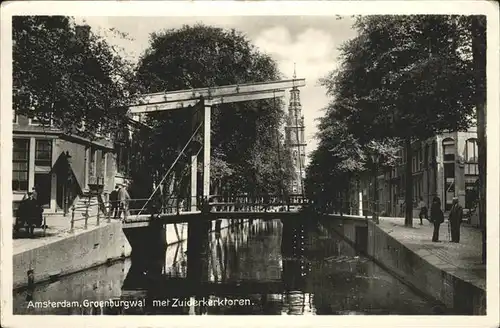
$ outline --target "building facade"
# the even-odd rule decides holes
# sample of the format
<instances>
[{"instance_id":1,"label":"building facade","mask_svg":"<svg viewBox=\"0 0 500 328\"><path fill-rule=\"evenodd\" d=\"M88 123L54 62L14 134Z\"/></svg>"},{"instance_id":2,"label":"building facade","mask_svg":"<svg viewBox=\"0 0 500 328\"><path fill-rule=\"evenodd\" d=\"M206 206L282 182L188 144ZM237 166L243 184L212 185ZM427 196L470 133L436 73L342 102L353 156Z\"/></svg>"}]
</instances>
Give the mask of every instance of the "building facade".
<instances>
[{"instance_id":1,"label":"building facade","mask_svg":"<svg viewBox=\"0 0 500 328\"><path fill-rule=\"evenodd\" d=\"M44 213L65 213L72 206L96 190L106 199L107 195L114 187L116 183L125 182L126 178L124 166L128 159L123 156L123 150L117 147L110 135L106 136L97 135L92 141L73 135L69 135L47 124L43 124L34 118L18 116L13 113L13 146L12 169L12 183L13 205L14 212L25 195L34 188L37 193L37 198L44 208Z\"/></svg>"},{"instance_id":2,"label":"building facade","mask_svg":"<svg viewBox=\"0 0 500 328\"><path fill-rule=\"evenodd\" d=\"M302 114L302 110L300 98L300 92L297 87L293 87L290 91L290 98L285 128L285 146L291 155L294 175L293 176L289 188L289 192L294 194L303 193L304 189L303 182L305 178L305 160L306 156L305 151L306 146L305 135L304 118ZM294 78L297 76L294 72Z\"/></svg>"},{"instance_id":3,"label":"building facade","mask_svg":"<svg viewBox=\"0 0 500 328\"><path fill-rule=\"evenodd\" d=\"M417 204L421 196L429 207L434 196L438 196L441 200L443 211L447 212L451 209L453 197L457 197L460 204L470 216L472 224L478 224L477 210L478 188L478 158L477 135L476 128L463 132L456 132L440 134L423 142L418 142L413 144L412 170L413 198L414 217L418 217L418 211ZM399 165L383 172L378 172L377 190L379 203L379 211L382 215L404 217L404 208L406 177L405 169L406 161L405 149L402 149L399 154L401 161ZM350 195L351 198L374 199L373 178L368 173L359 180Z\"/></svg>"}]
</instances>

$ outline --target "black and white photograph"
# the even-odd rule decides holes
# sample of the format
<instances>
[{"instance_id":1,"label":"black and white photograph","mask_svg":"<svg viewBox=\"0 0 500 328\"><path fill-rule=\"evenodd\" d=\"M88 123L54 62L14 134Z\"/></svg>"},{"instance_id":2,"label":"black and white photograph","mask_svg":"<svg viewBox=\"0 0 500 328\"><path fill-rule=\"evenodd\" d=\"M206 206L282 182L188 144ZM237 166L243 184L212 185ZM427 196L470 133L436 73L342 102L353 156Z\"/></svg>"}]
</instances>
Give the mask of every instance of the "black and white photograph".
<instances>
[{"instance_id":1,"label":"black and white photograph","mask_svg":"<svg viewBox=\"0 0 500 328\"><path fill-rule=\"evenodd\" d=\"M79 2L79 6L61 0L61 8L52 10L39 1L34 9L14 1L2 7L2 78L1 139L2 319L7 327L30 326L64 318L73 327L75 317L108 320L103 326L144 322L139 318L167 316L158 323L171 326L179 318L207 316L197 324L247 325L256 317L279 324L315 326L313 317L332 327L341 323L374 326L379 318L426 320L440 326L453 318L453 327L494 327L499 325L498 152L498 4L485 1L445 2L434 11L431 2L409 5L377 1L337 2L185 2L143 2L144 9L136 2ZM213 316L233 316L230 322Z\"/></svg>"}]
</instances>

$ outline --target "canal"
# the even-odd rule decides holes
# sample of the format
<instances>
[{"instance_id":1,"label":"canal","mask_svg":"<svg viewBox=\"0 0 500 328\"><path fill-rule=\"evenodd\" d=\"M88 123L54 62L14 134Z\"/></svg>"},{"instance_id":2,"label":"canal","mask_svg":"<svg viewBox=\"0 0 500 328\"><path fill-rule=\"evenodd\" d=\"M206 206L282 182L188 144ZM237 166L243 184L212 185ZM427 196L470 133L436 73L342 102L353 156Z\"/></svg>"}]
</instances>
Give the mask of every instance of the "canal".
<instances>
[{"instance_id":1,"label":"canal","mask_svg":"<svg viewBox=\"0 0 500 328\"><path fill-rule=\"evenodd\" d=\"M136 265L129 259L98 267L61 278L56 281L14 291L14 314L203 314L330 315L334 314L363 315L375 314L424 315L435 314L435 307L374 263L361 256L338 236L322 227L321 221L308 223L276 220L241 222L209 234L203 251L199 254L188 254L186 240L169 246L157 272L150 272ZM188 274L188 266L197 264L195 279Z\"/></svg>"}]
</instances>

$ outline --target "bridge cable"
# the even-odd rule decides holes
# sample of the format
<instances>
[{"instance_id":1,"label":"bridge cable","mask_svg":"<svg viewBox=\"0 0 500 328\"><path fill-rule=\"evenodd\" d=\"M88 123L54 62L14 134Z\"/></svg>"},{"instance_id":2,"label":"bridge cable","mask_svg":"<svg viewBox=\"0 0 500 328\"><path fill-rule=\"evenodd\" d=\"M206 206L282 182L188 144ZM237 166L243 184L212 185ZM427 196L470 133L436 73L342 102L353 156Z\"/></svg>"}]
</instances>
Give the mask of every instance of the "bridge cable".
<instances>
[{"instance_id":1,"label":"bridge cable","mask_svg":"<svg viewBox=\"0 0 500 328\"><path fill-rule=\"evenodd\" d=\"M191 136L183 148L179 153L177 157L172 164L165 175L164 175L162 179L155 188L153 192L141 209L137 215L137 217L139 216L150 201L159 188L170 173L175 165L179 160L191 142L194 137L203 125L204 124L200 123Z\"/></svg>"},{"instance_id":2,"label":"bridge cable","mask_svg":"<svg viewBox=\"0 0 500 328\"><path fill-rule=\"evenodd\" d=\"M185 166L181 173L180 177L177 182L177 183L174 184L174 190L172 194L174 194L176 191L179 195L181 191L181 187L182 179L184 179L186 177L190 167L191 167L190 163L189 165L185 165ZM199 148L195 156L198 157L201 152L202 149L203 151L203 147L199 147Z\"/></svg>"}]
</instances>

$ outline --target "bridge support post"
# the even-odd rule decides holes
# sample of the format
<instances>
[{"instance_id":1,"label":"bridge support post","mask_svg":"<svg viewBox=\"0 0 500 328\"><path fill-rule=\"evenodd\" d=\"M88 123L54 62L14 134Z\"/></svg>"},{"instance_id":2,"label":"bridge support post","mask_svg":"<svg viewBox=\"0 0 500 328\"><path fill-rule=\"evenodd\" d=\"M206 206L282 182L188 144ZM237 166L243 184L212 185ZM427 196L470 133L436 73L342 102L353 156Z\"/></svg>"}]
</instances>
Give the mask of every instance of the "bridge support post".
<instances>
[{"instance_id":1,"label":"bridge support post","mask_svg":"<svg viewBox=\"0 0 500 328\"><path fill-rule=\"evenodd\" d=\"M363 194L361 190L359 193L358 200L359 198L359 215L362 216L363 216Z\"/></svg>"},{"instance_id":2,"label":"bridge support post","mask_svg":"<svg viewBox=\"0 0 500 328\"><path fill-rule=\"evenodd\" d=\"M187 255L187 277L193 286L205 281L206 282L208 278L208 258L209 236L209 232L211 225L211 221L203 219L199 221L194 220L188 223Z\"/></svg>"},{"instance_id":3,"label":"bridge support post","mask_svg":"<svg viewBox=\"0 0 500 328\"><path fill-rule=\"evenodd\" d=\"M211 101L203 100L204 113L204 117L203 142L204 151L203 160L203 198L207 201L210 194L210 170L211 142L211 105L212 107Z\"/></svg>"},{"instance_id":4,"label":"bridge support post","mask_svg":"<svg viewBox=\"0 0 500 328\"><path fill-rule=\"evenodd\" d=\"M197 154L192 154L191 157L191 194L190 203L191 211L196 211L197 209Z\"/></svg>"}]
</instances>

